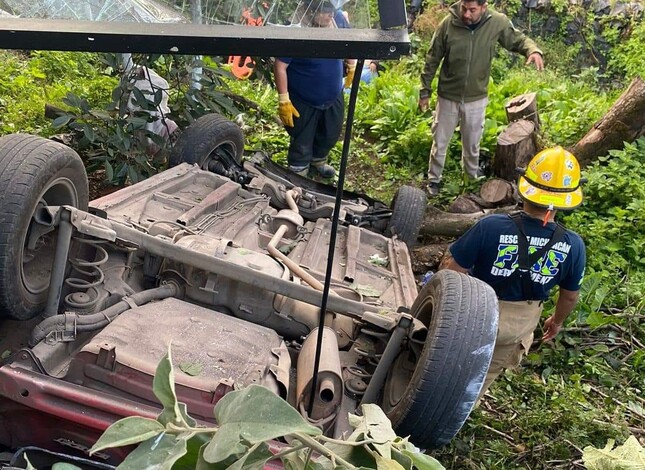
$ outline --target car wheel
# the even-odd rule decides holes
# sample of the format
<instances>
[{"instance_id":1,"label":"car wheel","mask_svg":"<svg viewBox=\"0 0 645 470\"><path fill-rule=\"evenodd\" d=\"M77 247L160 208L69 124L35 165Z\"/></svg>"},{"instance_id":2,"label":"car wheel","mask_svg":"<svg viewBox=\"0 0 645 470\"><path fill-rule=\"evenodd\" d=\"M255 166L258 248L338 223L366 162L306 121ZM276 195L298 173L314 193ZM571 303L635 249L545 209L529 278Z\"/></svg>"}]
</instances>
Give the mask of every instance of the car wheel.
<instances>
[{"instance_id":1,"label":"car wheel","mask_svg":"<svg viewBox=\"0 0 645 470\"><path fill-rule=\"evenodd\" d=\"M227 168L227 160L232 159L240 165L244 148L244 137L240 128L233 122L218 114L208 114L199 118L189 125L180 135L171 152L169 159L169 166L172 167L184 163L197 164L201 169L224 175Z\"/></svg>"},{"instance_id":2,"label":"car wheel","mask_svg":"<svg viewBox=\"0 0 645 470\"><path fill-rule=\"evenodd\" d=\"M415 246L423 220L426 208L427 198L424 192L417 188L410 186L402 186L397 191L392 202L392 214L386 232L388 236L396 235L410 247Z\"/></svg>"},{"instance_id":3,"label":"car wheel","mask_svg":"<svg viewBox=\"0 0 645 470\"><path fill-rule=\"evenodd\" d=\"M32 229L32 218L37 208L42 205L67 205L87 210L89 194L87 177L83 162L76 152L62 144L39 137L25 134L15 134L0 137L0 236L0 314L13 319L24 320L31 318L40 312L46 303L56 244L56 230L30 240Z\"/></svg>"},{"instance_id":4,"label":"car wheel","mask_svg":"<svg viewBox=\"0 0 645 470\"><path fill-rule=\"evenodd\" d=\"M385 385L382 407L390 419L399 436L409 436L414 444L424 449L441 447L449 442L457 433L469 415L481 390L492 356L497 332L498 312L497 298L492 288L483 282L464 274L448 270L437 272L423 288L412 306L411 314L427 326L427 336L423 338L414 338L395 360Z\"/></svg>"}]
</instances>

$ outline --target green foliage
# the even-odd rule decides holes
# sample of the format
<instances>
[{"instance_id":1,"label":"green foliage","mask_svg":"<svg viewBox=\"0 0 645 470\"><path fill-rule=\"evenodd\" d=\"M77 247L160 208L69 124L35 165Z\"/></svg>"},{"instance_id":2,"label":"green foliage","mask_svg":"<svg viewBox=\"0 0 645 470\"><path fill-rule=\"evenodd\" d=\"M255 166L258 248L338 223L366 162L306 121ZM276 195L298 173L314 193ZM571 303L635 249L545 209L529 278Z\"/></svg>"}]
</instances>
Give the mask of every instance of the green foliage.
<instances>
[{"instance_id":1,"label":"green foliage","mask_svg":"<svg viewBox=\"0 0 645 470\"><path fill-rule=\"evenodd\" d=\"M62 100L69 92L86 96L89 103L96 104L102 95L108 96L116 81L104 74L97 54L35 51L27 55L5 51L0 53L0 59L3 63L2 76L0 83L0 133L26 132L49 136L56 132L44 115L45 104L62 107Z\"/></svg>"},{"instance_id":2,"label":"green foliage","mask_svg":"<svg viewBox=\"0 0 645 470\"><path fill-rule=\"evenodd\" d=\"M631 144L626 144L623 150L610 151L610 156L601 158L583 174L589 180L584 187L585 201L583 207L566 217L566 224L580 233L586 243L588 254L587 266L590 271L600 273L609 278L624 279L620 286L616 286L611 296L611 304L617 307L626 307L636 292L644 288L645 278L643 274L645 263L645 188L642 183L645 179L645 168L642 163L645 158L645 137Z\"/></svg>"},{"instance_id":3,"label":"green foliage","mask_svg":"<svg viewBox=\"0 0 645 470\"><path fill-rule=\"evenodd\" d=\"M609 64L613 71L619 76L623 76L627 79L632 79L639 76L645 78L645 62L643 59L643 44L645 44L645 23L642 19L632 18L625 30L632 34L614 34L615 47L612 51ZM617 31L610 29L608 31Z\"/></svg>"},{"instance_id":4,"label":"green foliage","mask_svg":"<svg viewBox=\"0 0 645 470\"><path fill-rule=\"evenodd\" d=\"M270 461L281 459L285 468L330 470L334 468L365 469L387 468L406 470L440 470L445 468L432 457L423 454L404 439L397 437L389 421L381 409L374 405L363 405L362 416L349 416L354 431L345 441L322 437L320 429L306 422L296 410L268 389L256 385L226 394L215 406L214 415L219 426L211 428L197 427L195 421L187 415L185 405L177 400L170 348L157 367L152 389L164 408L157 420L134 416L121 419L109 427L90 450L90 454L109 448L127 445L140 444L117 468L124 470L139 470L145 468L172 469L207 469L226 468L244 470L261 469ZM279 438L287 440L280 446L280 453L273 455L266 442ZM314 450L319 456L312 456Z\"/></svg>"},{"instance_id":5,"label":"green foliage","mask_svg":"<svg viewBox=\"0 0 645 470\"><path fill-rule=\"evenodd\" d=\"M630 436L623 445L619 445L614 448L615 441L613 439L608 441L607 445L601 449L590 446L586 447L583 451L583 459L585 466L588 470L623 469L634 469L645 468L645 450L634 436Z\"/></svg>"}]
</instances>

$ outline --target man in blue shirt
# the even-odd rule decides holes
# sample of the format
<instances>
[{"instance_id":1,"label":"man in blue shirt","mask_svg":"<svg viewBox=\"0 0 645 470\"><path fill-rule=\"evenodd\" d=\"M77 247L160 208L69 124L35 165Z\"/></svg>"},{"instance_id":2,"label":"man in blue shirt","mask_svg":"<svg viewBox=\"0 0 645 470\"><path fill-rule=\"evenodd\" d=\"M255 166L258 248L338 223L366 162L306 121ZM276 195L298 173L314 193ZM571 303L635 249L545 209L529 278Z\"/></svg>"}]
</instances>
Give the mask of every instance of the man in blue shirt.
<instances>
[{"instance_id":1,"label":"man in blue shirt","mask_svg":"<svg viewBox=\"0 0 645 470\"><path fill-rule=\"evenodd\" d=\"M519 180L518 188L523 201L523 212L515 215L493 215L483 218L450 247L451 258L446 268L470 274L492 286L499 299L499 323L497 339L491 365L480 395L484 394L492 382L507 368L516 368L533 342L533 333L539 322L544 302L553 286L560 286L554 314L544 321L543 342L556 336L564 321L576 305L584 273L586 259L585 246L579 235L554 222L555 210L575 209L582 201L580 167L574 156L559 146L537 153Z\"/></svg>"},{"instance_id":2,"label":"man in blue shirt","mask_svg":"<svg viewBox=\"0 0 645 470\"><path fill-rule=\"evenodd\" d=\"M348 72L343 84L343 61L339 59L299 58L275 58L274 73L276 85L279 95L279 116L290 136L290 143L287 158L290 169L303 176L310 174L332 179L335 175L335 169L326 163L328 155L340 136L344 117L343 85L348 86L353 78L356 64L355 60L348 61ZM312 0L306 7L302 21L303 26L327 28L350 27L342 12L338 10L327 0Z\"/></svg>"}]
</instances>

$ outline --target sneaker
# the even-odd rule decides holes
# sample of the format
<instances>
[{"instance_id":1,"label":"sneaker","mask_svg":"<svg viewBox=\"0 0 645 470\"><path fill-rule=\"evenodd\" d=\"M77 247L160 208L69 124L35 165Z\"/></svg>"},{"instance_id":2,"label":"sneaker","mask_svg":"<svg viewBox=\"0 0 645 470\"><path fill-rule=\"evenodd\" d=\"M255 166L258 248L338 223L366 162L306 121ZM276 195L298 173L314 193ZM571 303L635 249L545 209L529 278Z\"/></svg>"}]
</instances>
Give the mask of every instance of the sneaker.
<instances>
[{"instance_id":1,"label":"sneaker","mask_svg":"<svg viewBox=\"0 0 645 470\"><path fill-rule=\"evenodd\" d=\"M289 165L289 169L293 172L300 176L304 177L308 177L308 172L309 174L310 169L309 165L301 166L297 166Z\"/></svg>"},{"instance_id":2,"label":"sneaker","mask_svg":"<svg viewBox=\"0 0 645 470\"><path fill-rule=\"evenodd\" d=\"M336 176L336 172L334 168L326 163L326 160L319 161L311 161L310 172L315 176L320 176L321 178L328 179L334 178Z\"/></svg>"},{"instance_id":3,"label":"sneaker","mask_svg":"<svg viewBox=\"0 0 645 470\"><path fill-rule=\"evenodd\" d=\"M440 184L436 182L428 182L427 186L426 187L426 191L429 197L433 197L438 195L440 191Z\"/></svg>"}]
</instances>

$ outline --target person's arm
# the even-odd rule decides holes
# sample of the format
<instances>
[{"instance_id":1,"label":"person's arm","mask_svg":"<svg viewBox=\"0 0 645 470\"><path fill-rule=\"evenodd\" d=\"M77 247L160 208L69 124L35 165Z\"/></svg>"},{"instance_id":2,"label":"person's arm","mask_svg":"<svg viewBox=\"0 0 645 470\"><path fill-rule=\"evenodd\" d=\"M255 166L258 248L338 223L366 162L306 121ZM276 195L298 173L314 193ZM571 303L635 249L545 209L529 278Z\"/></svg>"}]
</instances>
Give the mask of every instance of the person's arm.
<instances>
[{"instance_id":1,"label":"person's arm","mask_svg":"<svg viewBox=\"0 0 645 470\"><path fill-rule=\"evenodd\" d=\"M451 255L447 261L446 259L445 265L440 269L448 269L459 272L464 274L468 273L468 269L463 267L458 264L452 256Z\"/></svg>"},{"instance_id":2,"label":"person's arm","mask_svg":"<svg viewBox=\"0 0 645 470\"><path fill-rule=\"evenodd\" d=\"M275 80L276 88L279 94L288 94L288 87L287 70L288 64L277 58L276 57L274 65L274 76Z\"/></svg>"},{"instance_id":3,"label":"person's arm","mask_svg":"<svg viewBox=\"0 0 645 470\"><path fill-rule=\"evenodd\" d=\"M575 307L579 297L579 291L572 291L560 288L558 298L556 303L555 312L548 318L544 321L544 333L541 341L548 341L554 338L560 330L565 320Z\"/></svg>"},{"instance_id":4,"label":"person's arm","mask_svg":"<svg viewBox=\"0 0 645 470\"><path fill-rule=\"evenodd\" d=\"M427 109L432 89L432 82L442 60L445 54L445 36L447 27L449 23L449 16L441 22L433 37L426 57L424 69L421 75L421 87L419 95L419 109L423 111Z\"/></svg>"},{"instance_id":5,"label":"person's arm","mask_svg":"<svg viewBox=\"0 0 645 470\"><path fill-rule=\"evenodd\" d=\"M508 18L504 17L505 24L500 35L499 42L503 47L512 52L522 53L527 58L526 65L534 63L537 70L540 71L544 69L543 54L535 42L519 31L515 29L511 22Z\"/></svg>"},{"instance_id":6,"label":"person's arm","mask_svg":"<svg viewBox=\"0 0 645 470\"><path fill-rule=\"evenodd\" d=\"M277 58L276 57L274 65L274 75L279 102L278 105L279 116L283 124L288 127L294 127L294 118L298 118L300 116L297 110L290 101L290 97L288 91L288 86L287 69L289 64Z\"/></svg>"}]
</instances>

